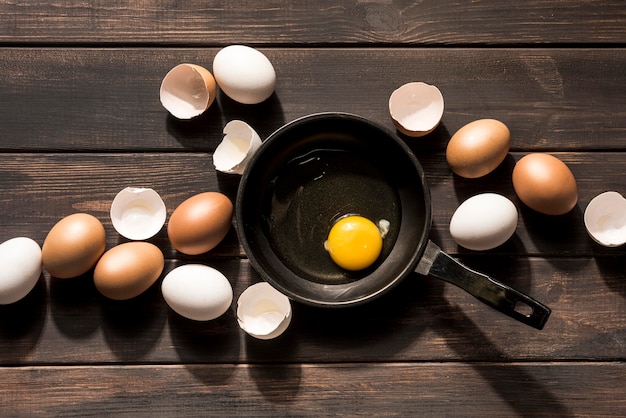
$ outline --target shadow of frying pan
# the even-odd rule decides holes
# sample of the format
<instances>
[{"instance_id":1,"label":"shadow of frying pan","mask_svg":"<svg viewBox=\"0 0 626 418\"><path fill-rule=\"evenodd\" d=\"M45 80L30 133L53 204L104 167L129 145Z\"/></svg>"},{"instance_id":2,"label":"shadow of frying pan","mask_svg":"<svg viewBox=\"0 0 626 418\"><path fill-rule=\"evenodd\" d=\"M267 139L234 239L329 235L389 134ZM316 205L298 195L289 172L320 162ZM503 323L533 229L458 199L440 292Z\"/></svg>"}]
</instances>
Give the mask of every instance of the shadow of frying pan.
<instances>
[{"instance_id":1,"label":"shadow of frying pan","mask_svg":"<svg viewBox=\"0 0 626 418\"><path fill-rule=\"evenodd\" d=\"M512 363L508 363L504 366L497 366L491 363L475 362L470 365L490 384L494 391L521 416L556 416L564 418L572 417L573 413L554 396L547 387L540 382L524 368ZM500 351L463 311L456 306L448 303L432 306L436 310L431 313L442 325L436 328L447 330L442 337L449 342L448 346L464 358L468 355L462 348L470 345L474 346L480 344L491 358L502 362L506 361L506 355Z\"/></svg>"}]
</instances>

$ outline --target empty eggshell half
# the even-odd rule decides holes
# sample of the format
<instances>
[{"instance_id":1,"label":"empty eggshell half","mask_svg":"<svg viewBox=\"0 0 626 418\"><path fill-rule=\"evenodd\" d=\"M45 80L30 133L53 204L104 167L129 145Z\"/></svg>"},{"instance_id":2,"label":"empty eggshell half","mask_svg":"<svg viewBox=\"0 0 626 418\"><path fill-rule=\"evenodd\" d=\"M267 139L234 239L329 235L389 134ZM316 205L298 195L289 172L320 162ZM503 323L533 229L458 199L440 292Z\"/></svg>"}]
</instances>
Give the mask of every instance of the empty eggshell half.
<instances>
[{"instance_id":1,"label":"empty eggshell half","mask_svg":"<svg viewBox=\"0 0 626 418\"><path fill-rule=\"evenodd\" d=\"M213 102L216 96L217 87L215 79L209 70L203 67L195 64L184 63L176 66L168 72L162 81L160 89L160 100L163 106L174 116L179 119L190 119L200 115L208 109Z\"/></svg>"},{"instance_id":2,"label":"empty eggshell half","mask_svg":"<svg viewBox=\"0 0 626 418\"><path fill-rule=\"evenodd\" d=\"M391 95L389 101L389 112L394 124L399 131L404 134L413 137L419 137L424 136L433 131L439 124L443 115L444 109L444 99L439 89L435 86L420 82L412 82L403 85L394 91Z\"/></svg>"},{"instance_id":3,"label":"empty eggshell half","mask_svg":"<svg viewBox=\"0 0 626 418\"><path fill-rule=\"evenodd\" d=\"M245 332L254 337L259 339L266 340L275 338L282 334L288 327L291 321L292 315L291 305L289 299L266 282L260 282L249 287L241 294L238 300L237 313L237 317L239 325Z\"/></svg>"},{"instance_id":4,"label":"empty eggshell half","mask_svg":"<svg viewBox=\"0 0 626 418\"><path fill-rule=\"evenodd\" d=\"M240 120L232 120L224 127L223 132L225 136L214 152L213 160L216 170L226 173L242 174L248 161L260 146L262 142L256 131L246 123Z\"/></svg>"},{"instance_id":5,"label":"empty eggshell half","mask_svg":"<svg viewBox=\"0 0 626 418\"><path fill-rule=\"evenodd\" d=\"M126 238L133 240L142 240L150 238L158 233L164 225L166 217L166 208L164 203L158 193L152 189L146 188L127 187L119 192L113 200L110 211L110 215L113 226L118 233Z\"/></svg>"},{"instance_id":6,"label":"empty eggshell half","mask_svg":"<svg viewBox=\"0 0 626 418\"><path fill-rule=\"evenodd\" d=\"M619 192L609 191L600 194L592 199L589 203L584 214L584 219L585 225L590 236L598 243L604 246L611 247L615 247L620 246L626 243L626 200Z\"/></svg>"}]
</instances>

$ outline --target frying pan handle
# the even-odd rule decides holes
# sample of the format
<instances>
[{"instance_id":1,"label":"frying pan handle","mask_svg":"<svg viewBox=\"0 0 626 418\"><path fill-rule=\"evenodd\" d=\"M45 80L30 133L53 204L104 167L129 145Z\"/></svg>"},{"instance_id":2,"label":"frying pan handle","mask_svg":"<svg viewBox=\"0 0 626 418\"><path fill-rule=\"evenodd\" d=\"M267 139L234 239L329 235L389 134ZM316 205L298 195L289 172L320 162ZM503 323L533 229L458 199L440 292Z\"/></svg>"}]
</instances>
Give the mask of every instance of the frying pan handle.
<instances>
[{"instance_id":1,"label":"frying pan handle","mask_svg":"<svg viewBox=\"0 0 626 418\"><path fill-rule=\"evenodd\" d=\"M542 329L550 316L551 311L548 307L526 295L485 275L472 270L452 258L431 241L429 241L425 252L416 269L418 273L435 277L455 285L466 291L484 303L521 322L537 329Z\"/></svg>"}]
</instances>

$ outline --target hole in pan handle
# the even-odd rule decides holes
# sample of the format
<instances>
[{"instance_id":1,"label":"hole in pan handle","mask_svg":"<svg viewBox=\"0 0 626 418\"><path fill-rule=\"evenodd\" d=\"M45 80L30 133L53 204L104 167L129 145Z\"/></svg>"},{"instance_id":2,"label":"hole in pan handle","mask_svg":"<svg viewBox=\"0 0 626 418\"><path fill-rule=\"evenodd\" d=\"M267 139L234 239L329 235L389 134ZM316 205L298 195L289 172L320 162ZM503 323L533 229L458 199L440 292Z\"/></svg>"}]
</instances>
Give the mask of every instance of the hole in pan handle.
<instances>
[{"instance_id":1,"label":"hole in pan handle","mask_svg":"<svg viewBox=\"0 0 626 418\"><path fill-rule=\"evenodd\" d=\"M472 270L455 260L445 253L435 244L429 240L423 256L415 270L419 274L431 276L448 282L461 288L481 301L514 319L537 329L542 330L550 315L551 311L548 307L526 295L485 275Z\"/></svg>"}]
</instances>

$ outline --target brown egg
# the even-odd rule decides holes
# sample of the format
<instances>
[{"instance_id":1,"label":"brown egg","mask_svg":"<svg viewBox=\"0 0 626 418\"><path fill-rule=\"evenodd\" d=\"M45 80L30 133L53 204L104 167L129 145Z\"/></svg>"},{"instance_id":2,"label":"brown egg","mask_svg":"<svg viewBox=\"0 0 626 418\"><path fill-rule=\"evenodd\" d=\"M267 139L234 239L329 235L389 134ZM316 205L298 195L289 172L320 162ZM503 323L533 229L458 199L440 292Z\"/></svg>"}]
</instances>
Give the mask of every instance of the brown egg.
<instances>
[{"instance_id":1,"label":"brown egg","mask_svg":"<svg viewBox=\"0 0 626 418\"><path fill-rule=\"evenodd\" d=\"M151 243L140 241L134 241L117 245L106 252L99 260L94 271L94 283L99 292L110 299L119 300L126 300L137 296L146 291L160 276L164 267L164 257L160 249Z\"/></svg>"},{"instance_id":2,"label":"brown egg","mask_svg":"<svg viewBox=\"0 0 626 418\"><path fill-rule=\"evenodd\" d=\"M233 205L229 198L218 192L204 192L191 197L180 204L171 215L168 225L168 236L174 248L184 254L195 255L204 253L212 249L222 241L230 229L233 213Z\"/></svg>"},{"instance_id":3,"label":"brown egg","mask_svg":"<svg viewBox=\"0 0 626 418\"><path fill-rule=\"evenodd\" d=\"M541 153L533 153L522 157L517 163L513 171L512 178L514 188L517 195L524 204L538 212L549 215L562 215L574 208L578 199L578 191L576 181L572 173L565 163L552 155Z\"/></svg>"},{"instance_id":4,"label":"brown egg","mask_svg":"<svg viewBox=\"0 0 626 418\"><path fill-rule=\"evenodd\" d=\"M45 268L52 276L59 278L72 278L85 273L93 268L106 249L106 237L105 230L101 222L94 216L84 213L75 213L64 218L54 225L45 238L42 248L42 261Z\"/></svg>"},{"instance_id":5,"label":"brown egg","mask_svg":"<svg viewBox=\"0 0 626 418\"><path fill-rule=\"evenodd\" d=\"M478 178L491 172L505 159L510 147L510 131L504 123L494 119L481 119L469 123L458 130L449 141L446 151L446 159L453 172L462 177L469 178Z\"/></svg>"}]
</instances>

